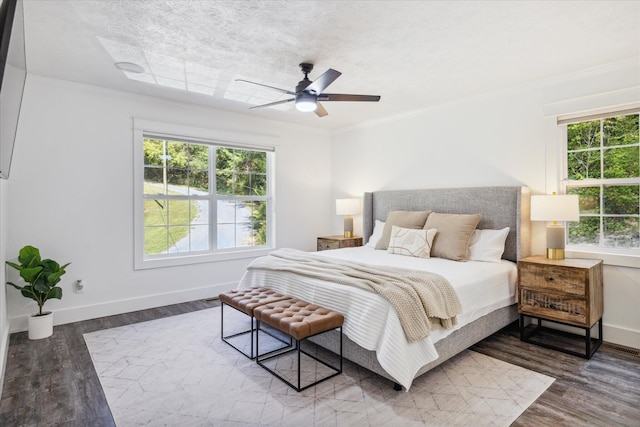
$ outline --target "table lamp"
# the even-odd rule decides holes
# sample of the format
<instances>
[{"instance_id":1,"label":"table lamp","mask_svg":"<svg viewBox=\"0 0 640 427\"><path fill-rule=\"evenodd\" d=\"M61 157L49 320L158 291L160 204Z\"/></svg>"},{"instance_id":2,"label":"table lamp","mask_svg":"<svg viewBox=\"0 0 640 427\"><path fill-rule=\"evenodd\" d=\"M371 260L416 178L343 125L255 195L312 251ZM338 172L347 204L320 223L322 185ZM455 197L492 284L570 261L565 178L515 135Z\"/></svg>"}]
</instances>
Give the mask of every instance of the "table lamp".
<instances>
[{"instance_id":1,"label":"table lamp","mask_svg":"<svg viewBox=\"0 0 640 427\"><path fill-rule=\"evenodd\" d=\"M353 219L351 215L355 215L361 213L361 203L360 199L336 199L336 215L344 215L344 237L349 238L353 237Z\"/></svg>"},{"instance_id":2,"label":"table lamp","mask_svg":"<svg viewBox=\"0 0 640 427\"><path fill-rule=\"evenodd\" d=\"M547 224L546 230L547 250L546 256L549 259L561 260L565 258L564 252L566 239L564 225L558 224L558 221L579 221L579 197L576 195L557 195L537 195L531 196L531 215L530 217L532 221L543 221L554 222L551 224Z\"/></svg>"}]
</instances>

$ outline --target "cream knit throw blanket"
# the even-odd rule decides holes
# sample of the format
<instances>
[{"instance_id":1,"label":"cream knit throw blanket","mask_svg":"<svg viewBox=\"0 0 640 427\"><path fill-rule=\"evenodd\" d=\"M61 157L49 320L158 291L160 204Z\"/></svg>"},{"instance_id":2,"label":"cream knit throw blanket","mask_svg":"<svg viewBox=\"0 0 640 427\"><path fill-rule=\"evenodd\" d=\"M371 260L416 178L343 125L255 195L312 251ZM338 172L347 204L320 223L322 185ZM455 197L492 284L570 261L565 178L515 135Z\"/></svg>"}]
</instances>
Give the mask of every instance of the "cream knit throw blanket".
<instances>
[{"instance_id":1,"label":"cream knit throw blanket","mask_svg":"<svg viewBox=\"0 0 640 427\"><path fill-rule=\"evenodd\" d=\"M433 328L432 322L436 322L445 328L451 328L457 324L456 316L462 313L461 304L454 289L444 277L434 273L383 266L376 266L324 257L293 249L281 249L273 252L268 256L255 259L247 269L263 269L277 271L284 271L339 284L352 286L381 295L395 308L408 342L413 342L427 337Z\"/></svg>"}]
</instances>

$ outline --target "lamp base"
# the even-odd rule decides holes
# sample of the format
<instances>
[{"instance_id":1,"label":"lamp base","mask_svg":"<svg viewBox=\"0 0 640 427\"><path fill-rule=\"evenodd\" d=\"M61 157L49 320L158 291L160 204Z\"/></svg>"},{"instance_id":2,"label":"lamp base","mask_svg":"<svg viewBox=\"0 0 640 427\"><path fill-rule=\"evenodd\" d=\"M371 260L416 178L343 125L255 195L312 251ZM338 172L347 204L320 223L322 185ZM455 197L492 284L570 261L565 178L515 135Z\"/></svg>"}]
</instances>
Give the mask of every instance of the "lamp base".
<instances>
[{"instance_id":1,"label":"lamp base","mask_svg":"<svg viewBox=\"0 0 640 427\"><path fill-rule=\"evenodd\" d=\"M554 248L547 248L547 259L560 260L566 259L565 258L565 251L564 249Z\"/></svg>"},{"instance_id":2,"label":"lamp base","mask_svg":"<svg viewBox=\"0 0 640 427\"><path fill-rule=\"evenodd\" d=\"M560 260L565 259L565 227L556 223L547 225L546 229L547 233L547 259Z\"/></svg>"},{"instance_id":3,"label":"lamp base","mask_svg":"<svg viewBox=\"0 0 640 427\"><path fill-rule=\"evenodd\" d=\"M347 238L352 238L353 236L353 218L349 215L347 215L344 219L344 237Z\"/></svg>"}]
</instances>

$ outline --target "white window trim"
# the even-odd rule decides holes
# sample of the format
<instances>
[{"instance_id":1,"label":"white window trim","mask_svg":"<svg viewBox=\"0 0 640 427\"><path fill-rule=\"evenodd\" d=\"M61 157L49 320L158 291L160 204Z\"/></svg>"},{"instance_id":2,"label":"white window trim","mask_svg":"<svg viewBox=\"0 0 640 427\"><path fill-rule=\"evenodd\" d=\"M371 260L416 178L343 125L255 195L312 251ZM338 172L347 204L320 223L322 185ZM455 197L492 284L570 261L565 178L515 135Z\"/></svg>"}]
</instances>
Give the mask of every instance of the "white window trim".
<instances>
[{"instance_id":1,"label":"white window trim","mask_svg":"<svg viewBox=\"0 0 640 427\"><path fill-rule=\"evenodd\" d=\"M545 119L546 139L546 179L545 190L547 195L556 192L560 194L564 194L566 179L563 175L566 159L566 127L557 124L561 121L566 123L578 117L587 117L591 115L598 115L612 111L622 111L640 108L640 102L636 101L610 105L602 107L611 101L611 93L597 96L562 103L561 108L557 105L548 105ZM573 246L566 246L565 255L571 258L593 258L602 259L605 265L628 267L640 269L640 255L626 250ZM620 91L614 98L627 99L631 97L637 99L638 87Z\"/></svg>"},{"instance_id":2,"label":"white window trim","mask_svg":"<svg viewBox=\"0 0 640 427\"><path fill-rule=\"evenodd\" d=\"M144 190L141 184L144 179L144 147L143 142L145 133L164 137L196 142L224 144L225 146L266 151L276 151L278 137L258 134L243 133L187 126L133 118L134 202L134 269L136 270L232 260L251 258L267 255L275 246L275 158L271 161L268 169L270 188L272 198L267 216L268 227L267 246L258 248L232 248L227 250L210 253L183 255L169 257L145 259L144 254Z\"/></svg>"}]
</instances>

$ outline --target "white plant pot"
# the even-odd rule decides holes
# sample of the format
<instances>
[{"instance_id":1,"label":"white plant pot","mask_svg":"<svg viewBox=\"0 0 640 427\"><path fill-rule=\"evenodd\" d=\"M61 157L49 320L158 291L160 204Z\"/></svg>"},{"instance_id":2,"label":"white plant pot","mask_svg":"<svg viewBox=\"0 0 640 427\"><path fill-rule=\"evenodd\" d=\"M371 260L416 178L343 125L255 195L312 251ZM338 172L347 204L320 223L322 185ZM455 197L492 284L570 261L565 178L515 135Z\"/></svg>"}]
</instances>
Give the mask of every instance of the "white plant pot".
<instances>
[{"instance_id":1,"label":"white plant pot","mask_svg":"<svg viewBox=\"0 0 640 427\"><path fill-rule=\"evenodd\" d=\"M53 312L45 312L42 316L32 315L28 318L28 337L33 340L45 338L50 337L53 333Z\"/></svg>"}]
</instances>

